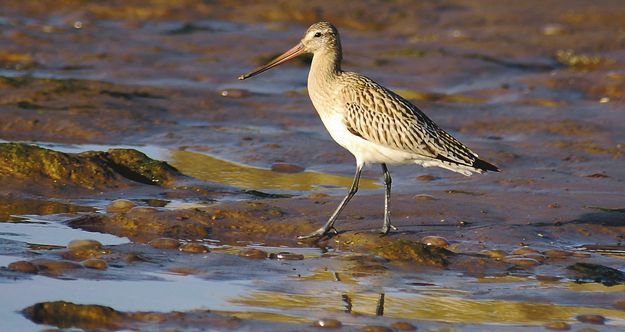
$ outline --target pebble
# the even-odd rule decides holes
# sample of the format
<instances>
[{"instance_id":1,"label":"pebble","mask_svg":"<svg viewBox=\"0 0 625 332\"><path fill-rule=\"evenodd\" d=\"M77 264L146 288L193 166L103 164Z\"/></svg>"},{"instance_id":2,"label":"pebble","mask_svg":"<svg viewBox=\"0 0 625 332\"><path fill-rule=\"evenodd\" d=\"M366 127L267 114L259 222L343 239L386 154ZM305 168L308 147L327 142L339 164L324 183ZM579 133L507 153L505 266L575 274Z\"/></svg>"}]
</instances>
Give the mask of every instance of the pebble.
<instances>
[{"instance_id":1,"label":"pebble","mask_svg":"<svg viewBox=\"0 0 625 332\"><path fill-rule=\"evenodd\" d=\"M98 241L89 239L84 239L80 240L74 240L70 242L67 246L67 248L71 250L82 249L100 249L102 248L102 244Z\"/></svg>"},{"instance_id":2,"label":"pebble","mask_svg":"<svg viewBox=\"0 0 625 332\"><path fill-rule=\"evenodd\" d=\"M180 246L179 249L180 251L192 253L206 253L210 252L209 248L205 245L198 243L193 242L189 242Z\"/></svg>"},{"instance_id":3,"label":"pebble","mask_svg":"<svg viewBox=\"0 0 625 332\"><path fill-rule=\"evenodd\" d=\"M192 267L172 267L167 270L169 271L177 274L186 275L191 275L200 273L200 270L197 269Z\"/></svg>"},{"instance_id":4,"label":"pebble","mask_svg":"<svg viewBox=\"0 0 625 332\"><path fill-rule=\"evenodd\" d=\"M536 279L539 281L550 282L554 282L562 279L562 278L558 276L540 275L536 275Z\"/></svg>"},{"instance_id":5,"label":"pebble","mask_svg":"<svg viewBox=\"0 0 625 332\"><path fill-rule=\"evenodd\" d=\"M275 172L284 173L299 173L304 171L305 169L302 167L297 165L286 163L276 162L278 163L273 163L271 166L271 170Z\"/></svg>"},{"instance_id":6,"label":"pebble","mask_svg":"<svg viewBox=\"0 0 625 332\"><path fill-rule=\"evenodd\" d=\"M429 246L432 246L441 247L445 248L449 246L449 242L444 238L439 236L426 236L422 238L420 242Z\"/></svg>"},{"instance_id":7,"label":"pebble","mask_svg":"<svg viewBox=\"0 0 625 332\"><path fill-rule=\"evenodd\" d=\"M544 326L546 329L553 330L561 330L559 331L569 330L572 328L571 327L568 323L564 322L551 322L544 324Z\"/></svg>"},{"instance_id":8,"label":"pebble","mask_svg":"<svg viewBox=\"0 0 625 332\"><path fill-rule=\"evenodd\" d=\"M569 257L573 255L573 252L563 250L555 249L551 249L543 252L544 255L551 258L562 258Z\"/></svg>"},{"instance_id":9,"label":"pebble","mask_svg":"<svg viewBox=\"0 0 625 332\"><path fill-rule=\"evenodd\" d=\"M17 262L13 262L8 265L8 269L13 271L17 271L25 273L36 273L38 270L36 266L32 263L27 261L15 261Z\"/></svg>"},{"instance_id":10,"label":"pebble","mask_svg":"<svg viewBox=\"0 0 625 332\"><path fill-rule=\"evenodd\" d=\"M575 331L578 332L600 332L599 330L592 328L582 328L582 329Z\"/></svg>"},{"instance_id":11,"label":"pebble","mask_svg":"<svg viewBox=\"0 0 625 332\"><path fill-rule=\"evenodd\" d=\"M534 259L516 256L508 256L503 259L504 262L516 265L516 266L525 267L534 267L540 264L540 262Z\"/></svg>"},{"instance_id":12,"label":"pebble","mask_svg":"<svg viewBox=\"0 0 625 332\"><path fill-rule=\"evenodd\" d=\"M268 257L272 259L285 260L303 260L305 255L286 252L281 252L277 253L271 253Z\"/></svg>"},{"instance_id":13,"label":"pebble","mask_svg":"<svg viewBox=\"0 0 625 332\"><path fill-rule=\"evenodd\" d=\"M180 245L178 240L171 238L158 238L149 242L148 244L155 248L160 249L177 249Z\"/></svg>"},{"instance_id":14,"label":"pebble","mask_svg":"<svg viewBox=\"0 0 625 332\"><path fill-rule=\"evenodd\" d=\"M548 204L547 207L550 208L560 208L560 205L557 203L550 203L552 204Z\"/></svg>"},{"instance_id":15,"label":"pebble","mask_svg":"<svg viewBox=\"0 0 625 332\"><path fill-rule=\"evenodd\" d=\"M539 254L525 254L521 256L523 257L533 259L541 263L543 263L546 259L547 258L543 255Z\"/></svg>"},{"instance_id":16,"label":"pebble","mask_svg":"<svg viewBox=\"0 0 625 332\"><path fill-rule=\"evenodd\" d=\"M251 248L252 249L248 249L242 250L239 254L239 256L251 258L256 259L264 259L268 257L268 253L262 250Z\"/></svg>"},{"instance_id":17,"label":"pebble","mask_svg":"<svg viewBox=\"0 0 625 332\"><path fill-rule=\"evenodd\" d=\"M224 97L240 98L249 96L250 94L251 93L247 90L241 89L224 89L219 91L219 94Z\"/></svg>"},{"instance_id":18,"label":"pebble","mask_svg":"<svg viewBox=\"0 0 625 332\"><path fill-rule=\"evenodd\" d=\"M30 262L36 266L40 270L57 271L61 271L65 270L82 268L82 265L69 261L59 260L45 259L35 259Z\"/></svg>"},{"instance_id":19,"label":"pebble","mask_svg":"<svg viewBox=\"0 0 625 332\"><path fill-rule=\"evenodd\" d=\"M603 325L605 322L605 317L604 317L600 315L592 314L583 314L576 316L576 319L581 322L586 323L592 324Z\"/></svg>"},{"instance_id":20,"label":"pebble","mask_svg":"<svg viewBox=\"0 0 625 332\"><path fill-rule=\"evenodd\" d=\"M342 323L338 320L329 318L323 318L314 322L313 326L325 328L338 328L342 327Z\"/></svg>"},{"instance_id":21,"label":"pebble","mask_svg":"<svg viewBox=\"0 0 625 332\"><path fill-rule=\"evenodd\" d=\"M433 181L439 178L436 177L434 176L427 174L429 175L420 175L416 177L417 180L422 181Z\"/></svg>"},{"instance_id":22,"label":"pebble","mask_svg":"<svg viewBox=\"0 0 625 332\"><path fill-rule=\"evenodd\" d=\"M363 332L391 332L393 331L389 328L384 326L372 325L367 325L369 326L365 326L360 330Z\"/></svg>"},{"instance_id":23,"label":"pebble","mask_svg":"<svg viewBox=\"0 0 625 332\"><path fill-rule=\"evenodd\" d=\"M126 212L131 209L137 206L138 205L129 200L123 199L118 199L113 201L106 207L106 211L110 213L121 213Z\"/></svg>"},{"instance_id":24,"label":"pebble","mask_svg":"<svg viewBox=\"0 0 625 332\"><path fill-rule=\"evenodd\" d=\"M94 258L90 259L88 259L82 262L83 266L87 267L88 268L100 270L105 270L109 267L105 260Z\"/></svg>"},{"instance_id":25,"label":"pebble","mask_svg":"<svg viewBox=\"0 0 625 332\"><path fill-rule=\"evenodd\" d=\"M434 196L426 194L419 194L414 196L414 199L419 200L435 200Z\"/></svg>"},{"instance_id":26,"label":"pebble","mask_svg":"<svg viewBox=\"0 0 625 332\"><path fill-rule=\"evenodd\" d=\"M484 250L480 252L480 253L492 258L499 259L503 258L507 256L507 254L505 251L501 250Z\"/></svg>"},{"instance_id":27,"label":"pebble","mask_svg":"<svg viewBox=\"0 0 625 332\"><path fill-rule=\"evenodd\" d=\"M537 250L529 247L524 246L526 247L521 247L516 249L511 253L515 255L534 254L540 254L540 251Z\"/></svg>"},{"instance_id":28,"label":"pebble","mask_svg":"<svg viewBox=\"0 0 625 332\"><path fill-rule=\"evenodd\" d=\"M391 328L395 330L406 331L413 331L417 330L417 327L407 322L396 322L392 324L391 323Z\"/></svg>"}]
</instances>

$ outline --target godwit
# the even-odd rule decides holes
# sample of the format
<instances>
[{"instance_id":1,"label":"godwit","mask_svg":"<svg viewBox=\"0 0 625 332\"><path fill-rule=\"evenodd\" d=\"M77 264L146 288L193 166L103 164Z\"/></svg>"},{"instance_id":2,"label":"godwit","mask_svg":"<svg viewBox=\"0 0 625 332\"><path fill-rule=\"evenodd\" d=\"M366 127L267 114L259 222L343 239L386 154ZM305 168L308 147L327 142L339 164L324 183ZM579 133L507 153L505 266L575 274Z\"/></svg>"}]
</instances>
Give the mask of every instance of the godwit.
<instances>
[{"instance_id":1,"label":"godwit","mask_svg":"<svg viewBox=\"0 0 625 332\"><path fill-rule=\"evenodd\" d=\"M400 96L363 75L351 72L346 72L341 69L342 51L338 30L329 22L318 22L309 27L304 36L298 44L267 64L239 77L240 81L251 77L305 53L312 53L313 57L307 83L309 96L327 130L335 141L354 155L356 160L356 170L352 184L346 196L323 227L310 234L298 238L303 239L325 235L331 232L335 233L334 224L338 216L357 191L362 169L366 164L380 163L384 174L385 192L385 209L383 226L381 232L386 235L392 229L396 229L390 221L391 178L386 164L401 164L414 163L425 167L438 166L468 176L474 173L483 173L487 171L500 171L497 167L481 159L465 145L440 128L418 108Z\"/></svg>"}]
</instances>

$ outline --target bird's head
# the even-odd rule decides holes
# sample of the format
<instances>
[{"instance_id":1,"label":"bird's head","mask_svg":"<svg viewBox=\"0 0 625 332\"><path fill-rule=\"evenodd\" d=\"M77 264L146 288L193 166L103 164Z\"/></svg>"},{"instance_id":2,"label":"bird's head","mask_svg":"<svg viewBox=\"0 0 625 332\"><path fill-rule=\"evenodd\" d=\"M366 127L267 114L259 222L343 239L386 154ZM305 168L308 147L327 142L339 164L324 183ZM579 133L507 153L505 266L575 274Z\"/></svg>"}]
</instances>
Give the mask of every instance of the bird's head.
<instances>
[{"instance_id":1,"label":"bird's head","mask_svg":"<svg viewBox=\"0 0 625 332\"><path fill-rule=\"evenodd\" d=\"M310 53L317 54L329 52L341 52L340 40L338 30L330 22L319 22L310 26L299 43L284 53L265 65L257 68L249 73L239 76L240 81L261 73L269 69L279 65L304 53Z\"/></svg>"}]
</instances>

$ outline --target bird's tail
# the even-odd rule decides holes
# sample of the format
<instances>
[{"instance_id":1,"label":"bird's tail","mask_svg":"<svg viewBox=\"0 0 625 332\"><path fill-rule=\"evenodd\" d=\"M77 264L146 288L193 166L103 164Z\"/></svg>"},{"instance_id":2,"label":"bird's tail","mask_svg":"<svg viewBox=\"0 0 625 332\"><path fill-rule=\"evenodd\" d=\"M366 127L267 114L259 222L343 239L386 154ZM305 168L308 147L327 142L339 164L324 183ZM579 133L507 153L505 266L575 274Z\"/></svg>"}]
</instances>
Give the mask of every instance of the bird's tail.
<instances>
[{"instance_id":1,"label":"bird's tail","mask_svg":"<svg viewBox=\"0 0 625 332\"><path fill-rule=\"evenodd\" d=\"M488 171L499 172L500 172L500 169L496 166L478 158L472 163L472 165L471 166L476 169L480 170L484 172Z\"/></svg>"}]
</instances>

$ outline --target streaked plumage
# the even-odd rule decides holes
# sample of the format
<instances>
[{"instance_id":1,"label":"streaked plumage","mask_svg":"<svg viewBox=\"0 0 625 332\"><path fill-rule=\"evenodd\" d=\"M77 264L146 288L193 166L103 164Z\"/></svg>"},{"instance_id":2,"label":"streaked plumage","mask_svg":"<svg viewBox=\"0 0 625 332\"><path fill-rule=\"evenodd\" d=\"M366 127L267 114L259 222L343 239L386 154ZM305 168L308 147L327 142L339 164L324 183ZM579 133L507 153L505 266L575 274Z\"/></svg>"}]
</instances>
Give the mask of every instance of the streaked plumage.
<instances>
[{"instance_id":1,"label":"streaked plumage","mask_svg":"<svg viewBox=\"0 0 625 332\"><path fill-rule=\"evenodd\" d=\"M324 226L315 232L302 238L325 235L331 230L338 215L357 190L361 170L364 165L381 162L385 177L386 192L385 218L382 232L386 234L393 227L390 223L390 194L391 180L385 164L398 164L415 163L426 167L437 166L467 175L489 171L499 171L495 166L482 160L466 146L439 127L414 105L400 96L361 74L341 71L342 51L338 32L332 24L325 22L319 22L311 26L300 43L267 65L239 78L244 79L264 71L303 53L313 53L313 59L308 78L308 89L310 97L326 128L334 140L353 154L356 159L357 169L352 187L348 194Z\"/></svg>"}]
</instances>

